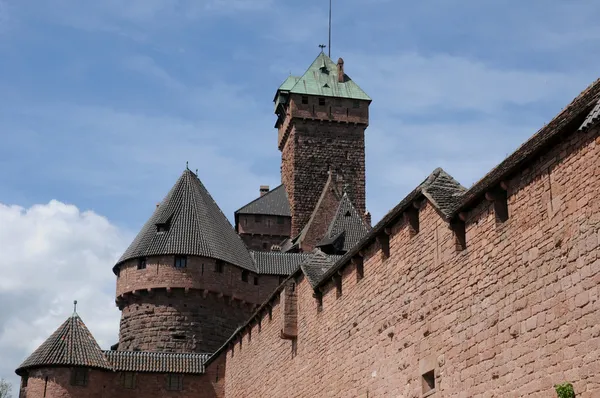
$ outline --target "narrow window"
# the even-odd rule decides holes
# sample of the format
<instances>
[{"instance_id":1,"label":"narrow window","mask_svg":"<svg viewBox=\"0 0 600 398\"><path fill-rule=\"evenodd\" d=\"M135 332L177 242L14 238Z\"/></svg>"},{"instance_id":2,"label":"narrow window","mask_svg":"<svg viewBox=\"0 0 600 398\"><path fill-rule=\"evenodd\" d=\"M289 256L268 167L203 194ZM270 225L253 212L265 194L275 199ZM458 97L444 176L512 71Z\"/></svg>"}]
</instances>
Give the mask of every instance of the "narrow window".
<instances>
[{"instance_id":1,"label":"narrow window","mask_svg":"<svg viewBox=\"0 0 600 398\"><path fill-rule=\"evenodd\" d=\"M179 391L183 390L183 375L179 374L168 374L167 377L167 387L166 385L167 390L172 391Z\"/></svg>"},{"instance_id":2,"label":"narrow window","mask_svg":"<svg viewBox=\"0 0 600 398\"><path fill-rule=\"evenodd\" d=\"M458 251L462 251L466 249L466 229L465 222L461 220L456 220L451 222L451 228L453 232L455 242L456 250Z\"/></svg>"},{"instance_id":3,"label":"narrow window","mask_svg":"<svg viewBox=\"0 0 600 398\"><path fill-rule=\"evenodd\" d=\"M223 262L219 260L218 259L215 263L215 272L219 273L223 273L224 267Z\"/></svg>"},{"instance_id":4,"label":"narrow window","mask_svg":"<svg viewBox=\"0 0 600 398\"><path fill-rule=\"evenodd\" d=\"M304 105L308 104L308 96L302 96L302 104L306 104Z\"/></svg>"},{"instance_id":5,"label":"narrow window","mask_svg":"<svg viewBox=\"0 0 600 398\"><path fill-rule=\"evenodd\" d=\"M48 380L48 376L46 376L45 379L44 389L43 396L45 398L46 396L47 388Z\"/></svg>"},{"instance_id":6,"label":"narrow window","mask_svg":"<svg viewBox=\"0 0 600 398\"><path fill-rule=\"evenodd\" d=\"M74 368L71 373L71 385L76 386L86 386L88 382L88 369L82 368Z\"/></svg>"},{"instance_id":7,"label":"narrow window","mask_svg":"<svg viewBox=\"0 0 600 398\"><path fill-rule=\"evenodd\" d=\"M377 241L379 242L381 249L381 253L384 259L385 259L389 258L390 254L389 236L388 234L384 232L377 237Z\"/></svg>"},{"instance_id":8,"label":"narrow window","mask_svg":"<svg viewBox=\"0 0 600 398\"><path fill-rule=\"evenodd\" d=\"M435 374L434 370L432 370L422 375L422 393L425 394L435 391Z\"/></svg>"},{"instance_id":9,"label":"narrow window","mask_svg":"<svg viewBox=\"0 0 600 398\"><path fill-rule=\"evenodd\" d=\"M321 97L319 99L319 106L325 106L325 98Z\"/></svg>"},{"instance_id":10,"label":"narrow window","mask_svg":"<svg viewBox=\"0 0 600 398\"><path fill-rule=\"evenodd\" d=\"M254 285L258 285L259 284L259 280L257 276L255 276L254 279Z\"/></svg>"},{"instance_id":11,"label":"narrow window","mask_svg":"<svg viewBox=\"0 0 600 398\"><path fill-rule=\"evenodd\" d=\"M360 108L360 101L356 100L354 100L353 103L353 108Z\"/></svg>"},{"instance_id":12,"label":"narrow window","mask_svg":"<svg viewBox=\"0 0 600 398\"><path fill-rule=\"evenodd\" d=\"M356 267L356 271L357 281L363 279L364 275L364 260L362 256L357 256L353 258L353 262L354 262Z\"/></svg>"},{"instance_id":13,"label":"narrow window","mask_svg":"<svg viewBox=\"0 0 600 398\"><path fill-rule=\"evenodd\" d=\"M269 218L267 218L266 221L267 226L270 227L271 227L272 223L272 220Z\"/></svg>"},{"instance_id":14,"label":"narrow window","mask_svg":"<svg viewBox=\"0 0 600 398\"><path fill-rule=\"evenodd\" d=\"M405 213L405 217L410 230L410 235L413 236L417 234L418 234L420 228L419 225L419 210L413 207L412 207Z\"/></svg>"},{"instance_id":15,"label":"narrow window","mask_svg":"<svg viewBox=\"0 0 600 398\"><path fill-rule=\"evenodd\" d=\"M241 280L244 282L248 282L249 272L247 270L243 270L241 274Z\"/></svg>"},{"instance_id":16,"label":"narrow window","mask_svg":"<svg viewBox=\"0 0 600 398\"><path fill-rule=\"evenodd\" d=\"M126 389L134 389L135 387L135 373L131 372L122 372L120 375L121 381L121 385Z\"/></svg>"},{"instance_id":17,"label":"narrow window","mask_svg":"<svg viewBox=\"0 0 600 398\"><path fill-rule=\"evenodd\" d=\"M508 206L508 200L507 191L501 189L494 193L494 208L496 219L500 223L507 221L509 217Z\"/></svg>"},{"instance_id":18,"label":"narrow window","mask_svg":"<svg viewBox=\"0 0 600 398\"><path fill-rule=\"evenodd\" d=\"M244 226L247 226L248 222L248 218L246 216L245 218L244 216L243 221Z\"/></svg>"},{"instance_id":19,"label":"narrow window","mask_svg":"<svg viewBox=\"0 0 600 398\"><path fill-rule=\"evenodd\" d=\"M323 308L323 297L321 292L320 291L314 293L313 296L315 298L317 305L317 312L321 312Z\"/></svg>"},{"instance_id":20,"label":"narrow window","mask_svg":"<svg viewBox=\"0 0 600 398\"><path fill-rule=\"evenodd\" d=\"M186 268L187 266L187 257L185 256L175 256L175 268Z\"/></svg>"},{"instance_id":21,"label":"narrow window","mask_svg":"<svg viewBox=\"0 0 600 398\"><path fill-rule=\"evenodd\" d=\"M255 223L261 223L262 221L262 216L260 215L255 215Z\"/></svg>"},{"instance_id":22,"label":"narrow window","mask_svg":"<svg viewBox=\"0 0 600 398\"><path fill-rule=\"evenodd\" d=\"M138 260L137 269L139 270L146 269L146 258L139 258Z\"/></svg>"},{"instance_id":23,"label":"narrow window","mask_svg":"<svg viewBox=\"0 0 600 398\"><path fill-rule=\"evenodd\" d=\"M277 223L281 225L284 224L284 217L280 216L278 216L277 219Z\"/></svg>"}]
</instances>

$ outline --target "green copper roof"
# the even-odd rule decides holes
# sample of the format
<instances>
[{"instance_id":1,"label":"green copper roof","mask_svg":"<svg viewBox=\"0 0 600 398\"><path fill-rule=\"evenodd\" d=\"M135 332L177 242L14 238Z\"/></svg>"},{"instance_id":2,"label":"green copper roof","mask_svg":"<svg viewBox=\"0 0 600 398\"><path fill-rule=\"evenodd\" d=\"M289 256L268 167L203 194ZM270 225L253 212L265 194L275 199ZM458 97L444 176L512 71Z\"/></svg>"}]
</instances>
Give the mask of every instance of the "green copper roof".
<instances>
[{"instance_id":1,"label":"green copper roof","mask_svg":"<svg viewBox=\"0 0 600 398\"><path fill-rule=\"evenodd\" d=\"M289 76L279 88L278 90L284 91L288 91L291 90L300 78L300 77L293 76Z\"/></svg>"},{"instance_id":2,"label":"green copper roof","mask_svg":"<svg viewBox=\"0 0 600 398\"><path fill-rule=\"evenodd\" d=\"M321 52L302 77L298 78L290 76L282 85L279 90L289 91L295 94L301 94L345 98L370 101L371 99L364 91L345 74L342 82L338 82L338 75L337 64L332 61L325 53ZM287 88L295 81L295 83L292 88Z\"/></svg>"}]
</instances>

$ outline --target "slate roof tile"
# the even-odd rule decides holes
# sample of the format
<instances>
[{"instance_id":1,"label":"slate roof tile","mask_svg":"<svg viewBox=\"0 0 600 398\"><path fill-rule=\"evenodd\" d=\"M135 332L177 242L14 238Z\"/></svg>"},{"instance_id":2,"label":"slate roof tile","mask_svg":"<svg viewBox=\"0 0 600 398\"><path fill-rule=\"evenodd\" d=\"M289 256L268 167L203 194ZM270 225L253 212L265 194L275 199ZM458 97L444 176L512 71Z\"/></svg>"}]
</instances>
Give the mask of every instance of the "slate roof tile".
<instances>
[{"instance_id":1,"label":"slate roof tile","mask_svg":"<svg viewBox=\"0 0 600 398\"><path fill-rule=\"evenodd\" d=\"M294 253L270 252L250 251L252 257L254 261L259 274L278 275L283 275L287 276L296 271L302 262L306 260L310 254L308 253Z\"/></svg>"},{"instance_id":2,"label":"slate roof tile","mask_svg":"<svg viewBox=\"0 0 600 398\"><path fill-rule=\"evenodd\" d=\"M248 250L243 242L197 176L189 170L185 170L181 176L119 260L116 266L127 260L140 257L176 254L202 256L221 260L248 270L256 271ZM169 224L166 232L157 232L157 224Z\"/></svg>"},{"instance_id":3,"label":"slate roof tile","mask_svg":"<svg viewBox=\"0 0 600 398\"><path fill-rule=\"evenodd\" d=\"M597 124L598 121L600 121L600 100L598 100L595 105L586 118L580 127L579 130L585 131Z\"/></svg>"},{"instance_id":4,"label":"slate roof tile","mask_svg":"<svg viewBox=\"0 0 600 398\"><path fill-rule=\"evenodd\" d=\"M365 236L368 232L368 228L361 216L352 204L348 196L345 192L341 199L335 215L329 226L326 234L317 246L322 246L331 244L336 240L340 238L344 239L342 250L346 252L359 242L361 238Z\"/></svg>"},{"instance_id":5,"label":"slate roof tile","mask_svg":"<svg viewBox=\"0 0 600 398\"><path fill-rule=\"evenodd\" d=\"M267 193L244 206L235 212L237 214L251 214L270 215L291 217L291 211L286 190L283 184L282 184Z\"/></svg>"},{"instance_id":6,"label":"slate roof tile","mask_svg":"<svg viewBox=\"0 0 600 398\"><path fill-rule=\"evenodd\" d=\"M52 366L77 366L110 370L111 366L103 354L98 344L85 325L79 316L75 313L70 317L43 343L19 366L15 373L19 374L26 369Z\"/></svg>"},{"instance_id":7,"label":"slate roof tile","mask_svg":"<svg viewBox=\"0 0 600 398\"><path fill-rule=\"evenodd\" d=\"M314 249L310 254L310 255L300 266L303 272L312 286L315 287L321 279L324 274L332 267L334 266L336 261L343 256L332 255L328 256L319 249Z\"/></svg>"},{"instance_id":8,"label":"slate roof tile","mask_svg":"<svg viewBox=\"0 0 600 398\"><path fill-rule=\"evenodd\" d=\"M138 372L172 373L195 374L202 374L205 370L204 365L210 356L210 354L192 353L172 353L158 352L136 351L104 351L105 356L112 366L115 371Z\"/></svg>"}]
</instances>

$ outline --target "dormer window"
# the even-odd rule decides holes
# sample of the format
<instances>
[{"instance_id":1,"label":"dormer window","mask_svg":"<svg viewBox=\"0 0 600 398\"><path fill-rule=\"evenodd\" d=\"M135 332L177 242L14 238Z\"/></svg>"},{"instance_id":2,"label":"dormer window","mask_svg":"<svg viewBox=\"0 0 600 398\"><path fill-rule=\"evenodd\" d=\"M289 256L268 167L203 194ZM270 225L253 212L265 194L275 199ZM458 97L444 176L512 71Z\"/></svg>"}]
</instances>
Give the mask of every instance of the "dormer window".
<instances>
[{"instance_id":1,"label":"dormer window","mask_svg":"<svg viewBox=\"0 0 600 398\"><path fill-rule=\"evenodd\" d=\"M174 264L175 268L179 268L179 269L188 267L187 266L187 257L185 256L175 256L175 259Z\"/></svg>"},{"instance_id":2,"label":"dormer window","mask_svg":"<svg viewBox=\"0 0 600 398\"><path fill-rule=\"evenodd\" d=\"M168 231L169 229L169 225L166 223L159 223L161 224L156 224L157 228L157 232L158 234L162 234Z\"/></svg>"}]
</instances>

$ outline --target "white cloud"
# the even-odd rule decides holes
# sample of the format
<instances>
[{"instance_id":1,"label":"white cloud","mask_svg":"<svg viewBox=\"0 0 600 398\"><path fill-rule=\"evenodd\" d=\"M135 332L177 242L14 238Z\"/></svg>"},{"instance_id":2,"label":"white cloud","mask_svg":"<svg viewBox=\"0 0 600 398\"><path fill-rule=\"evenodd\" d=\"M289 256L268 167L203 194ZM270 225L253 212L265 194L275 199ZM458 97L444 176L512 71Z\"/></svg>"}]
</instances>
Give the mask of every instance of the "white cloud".
<instances>
[{"instance_id":1,"label":"white cloud","mask_svg":"<svg viewBox=\"0 0 600 398\"><path fill-rule=\"evenodd\" d=\"M111 269L131 238L130 234L117 228L105 218L91 211L80 211L77 207L54 200L46 204L33 206L27 209L17 206L0 205L0 245L2 253L0 288L0 350L2 354L0 362L0 376L8 379L18 386L13 370L54 331L72 312L73 300L78 300L78 312L102 348L107 349L118 340L119 312L114 303L115 277Z\"/></svg>"}]
</instances>

